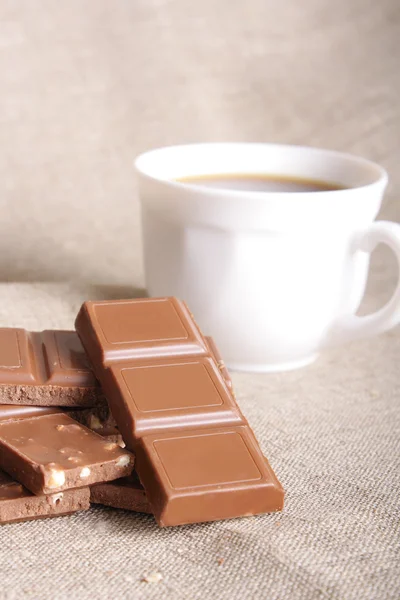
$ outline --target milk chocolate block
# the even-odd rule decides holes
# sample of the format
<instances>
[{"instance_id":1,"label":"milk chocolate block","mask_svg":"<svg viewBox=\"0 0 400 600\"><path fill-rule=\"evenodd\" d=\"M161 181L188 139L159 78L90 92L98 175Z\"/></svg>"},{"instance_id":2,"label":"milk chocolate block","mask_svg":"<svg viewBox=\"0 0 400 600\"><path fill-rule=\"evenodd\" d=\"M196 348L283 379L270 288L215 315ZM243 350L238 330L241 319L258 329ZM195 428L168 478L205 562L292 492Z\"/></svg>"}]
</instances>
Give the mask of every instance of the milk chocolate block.
<instances>
[{"instance_id":1,"label":"milk chocolate block","mask_svg":"<svg viewBox=\"0 0 400 600\"><path fill-rule=\"evenodd\" d=\"M0 421L7 420L15 420L47 415L50 414L57 414L62 412L61 409L54 407L44 407L28 406L8 404L2 404L0 407Z\"/></svg>"},{"instance_id":2,"label":"milk chocolate block","mask_svg":"<svg viewBox=\"0 0 400 600\"><path fill-rule=\"evenodd\" d=\"M32 492L39 495L60 492L70 488L85 487L94 483L106 481L129 475L132 471L134 462L133 456L120 448L117 444L111 443L78 423L66 414L53 414L22 419L0 421L0 467Z\"/></svg>"},{"instance_id":3,"label":"milk chocolate block","mask_svg":"<svg viewBox=\"0 0 400 600\"><path fill-rule=\"evenodd\" d=\"M0 404L38 405L45 406L94 406L104 401L100 388L91 370L79 339L75 332L65 331L28 332L24 329L0 328Z\"/></svg>"},{"instance_id":4,"label":"milk chocolate block","mask_svg":"<svg viewBox=\"0 0 400 600\"><path fill-rule=\"evenodd\" d=\"M93 485L90 490L90 502L132 511L146 513L152 513L143 487L141 484L135 472L131 475L108 483L104 483Z\"/></svg>"},{"instance_id":5,"label":"milk chocolate block","mask_svg":"<svg viewBox=\"0 0 400 600\"><path fill-rule=\"evenodd\" d=\"M169 357L151 361L147 359L129 363L114 364L106 370L101 379L103 390L108 400L124 440L128 447L133 448L136 440L148 432L162 431L166 429L195 428L213 425L234 424L243 423L243 417L232 395L224 383L221 373L211 356L201 357L188 357L182 358Z\"/></svg>"},{"instance_id":6,"label":"milk chocolate block","mask_svg":"<svg viewBox=\"0 0 400 600\"><path fill-rule=\"evenodd\" d=\"M109 403L114 417L128 447L136 452L136 469L145 491L152 512L160 525L165 526L228 518L279 510L283 507L284 491L264 458L251 430L234 399L233 394L222 376L216 349L210 348L185 305L172 298L150 299L108 302L88 302L83 305L76 320L76 328Z\"/></svg>"},{"instance_id":7,"label":"milk chocolate block","mask_svg":"<svg viewBox=\"0 0 400 600\"><path fill-rule=\"evenodd\" d=\"M63 410L53 407L44 407L13 405L6 405L0 405L0 421L13 419L14 420L28 418L35 416L42 416L48 414L55 414L64 412L77 421L108 440L115 442L122 447L124 447L122 437L117 428L115 421L112 416L107 405L100 405L96 407L86 408L74 408L64 407Z\"/></svg>"},{"instance_id":8,"label":"milk chocolate block","mask_svg":"<svg viewBox=\"0 0 400 600\"><path fill-rule=\"evenodd\" d=\"M93 302L85 302L77 318L76 328L80 337L84 339L85 349L90 358L92 366L96 369L98 364L105 366L132 360L166 357L206 356L209 352L205 340L185 304L175 298L147 299Z\"/></svg>"},{"instance_id":9,"label":"milk chocolate block","mask_svg":"<svg viewBox=\"0 0 400 600\"><path fill-rule=\"evenodd\" d=\"M145 489L153 513L161 526L169 526L216 520L276 511L283 509L284 492L269 464L262 454L251 430L247 425L227 428L214 428L207 430L169 433L148 435L142 438L136 448L136 468L140 479Z\"/></svg>"},{"instance_id":10,"label":"milk chocolate block","mask_svg":"<svg viewBox=\"0 0 400 600\"><path fill-rule=\"evenodd\" d=\"M66 515L79 511L89 509L90 505L90 492L88 487L64 491L59 493L39 496L35 495L30 492L19 483L13 480L5 473L0 470L0 524L31 520L36 519Z\"/></svg>"},{"instance_id":11,"label":"milk chocolate block","mask_svg":"<svg viewBox=\"0 0 400 600\"><path fill-rule=\"evenodd\" d=\"M121 445L122 441L122 437L118 430L116 422L111 413L107 404L103 404L94 407L86 408L69 409L68 414L73 418L102 436ZM205 339L210 352L231 394L233 394L233 390L232 381L228 371L213 338L205 336ZM155 371L149 371L149 373L155 373ZM0 419L1 417L1 406L0 408Z\"/></svg>"}]
</instances>

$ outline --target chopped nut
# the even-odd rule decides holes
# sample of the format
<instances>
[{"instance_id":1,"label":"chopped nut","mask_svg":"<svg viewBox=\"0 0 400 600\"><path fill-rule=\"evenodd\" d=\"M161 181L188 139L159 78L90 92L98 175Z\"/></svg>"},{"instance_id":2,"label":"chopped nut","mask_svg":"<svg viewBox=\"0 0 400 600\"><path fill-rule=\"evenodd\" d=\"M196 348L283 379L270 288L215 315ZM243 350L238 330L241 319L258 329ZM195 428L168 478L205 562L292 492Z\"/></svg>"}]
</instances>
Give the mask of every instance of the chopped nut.
<instances>
[{"instance_id":1,"label":"chopped nut","mask_svg":"<svg viewBox=\"0 0 400 600\"><path fill-rule=\"evenodd\" d=\"M89 419L88 425L89 427L90 428L94 430L99 430L102 428L102 424L99 418L95 415L91 415Z\"/></svg>"},{"instance_id":2,"label":"chopped nut","mask_svg":"<svg viewBox=\"0 0 400 600\"><path fill-rule=\"evenodd\" d=\"M117 444L113 442L109 442L104 445L104 449L107 450L113 450L119 447L118 444Z\"/></svg>"},{"instance_id":3,"label":"chopped nut","mask_svg":"<svg viewBox=\"0 0 400 600\"><path fill-rule=\"evenodd\" d=\"M128 455L122 455L118 460L116 464L117 466L122 467L127 466L130 462L130 456Z\"/></svg>"},{"instance_id":4,"label":"chopped nut","mask_svg":"<svg viewBox=\"0 0 400 600\"><path fill-rule=\"evenodd\" d=\"M81 459L76 457L71 456L66 459L71 462L76 463L80 462Z\"/></svg>"},{"instance_id":5,"label":"chopped nut","mask_svg":"<svg viewBox=\"0 0 400 600\"><path fill-rule=\"evenodd\" d=\"M84 479L85 478L89 477L89 476L91 472L89 468L87 467L83 467L80 473L80 478Z\"/></svg>"},{"instance_id":6,"label":"chopped nut","mask_svg":"<svg viewBox=\"0 0 400 600\"><path fill-rule=\"evenodd\" d=\"M161 580L162 582L163 576L158 572L155 571L151 572L142 578L142 581L148 583L159 583Z\"/></svg>"},{"instance_id":7,"label":"chopped nut","mask_svg":"<svg viewBox=\"0 0 400 600\"><path fill-rule=\"evenodd\" d=\"M218 566L222 566L224 564L225 560L224 558L220 557L217 560Z\"/></svg>"},{"instance_id":8,"label":"chopped nut","mask_svg":"<svg viewBox=\"0 0 400 600\"><path fill-rule=\"evenodd\" d=\"M61 487L65 482L65 473L64 471L60 469L50 468L50 475L46 482L46 486L51 489Z\"/></svg>"},{"instance_id":9,"label":"chopped nut","mask_svg":"<svg viewBox=\"0 0 400 600\"><path fill-rule=\"evenodd\" d=\"M64 429L64 425L57 425L56 428L56 430L60 431Z\"/></svg>"},{"instance_id":10,"label":"chopped nut","mask_svg":"<svg viewBox=\"0 0 400 600\"><path fill-rule=\"evenodd\" d=\"M63 493L62 492L60 493L51 495L50 498L52 504L54 505L58 505L61 501L63 497Z\"/></svg>"}]
</instances>

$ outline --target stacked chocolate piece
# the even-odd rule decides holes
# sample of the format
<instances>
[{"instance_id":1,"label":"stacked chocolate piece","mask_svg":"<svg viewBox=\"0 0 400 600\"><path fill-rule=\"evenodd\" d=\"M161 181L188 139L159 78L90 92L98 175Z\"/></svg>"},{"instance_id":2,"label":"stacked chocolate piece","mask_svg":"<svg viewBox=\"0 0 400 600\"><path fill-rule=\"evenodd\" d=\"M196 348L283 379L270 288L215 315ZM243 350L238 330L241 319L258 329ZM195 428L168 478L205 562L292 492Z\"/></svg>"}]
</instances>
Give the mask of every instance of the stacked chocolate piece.
<instances>
[{"instance_id":1,"label":"stacked chocolate piece","mask_svg":"<svg viewBox=\"0 0 400 600\"><path fill-rule=\"evenodd\" d=\"M76 332L50 331L31 333L21 329L0 329L0 469L0 523L66 514L89 508L91 502L136 511L152 513L161 527L258 514L282 509L284 493L235 400L230 377L212 339L203 336L185 304L173 298L85 302L76 319Z\"/></svg>"}]
</instances>

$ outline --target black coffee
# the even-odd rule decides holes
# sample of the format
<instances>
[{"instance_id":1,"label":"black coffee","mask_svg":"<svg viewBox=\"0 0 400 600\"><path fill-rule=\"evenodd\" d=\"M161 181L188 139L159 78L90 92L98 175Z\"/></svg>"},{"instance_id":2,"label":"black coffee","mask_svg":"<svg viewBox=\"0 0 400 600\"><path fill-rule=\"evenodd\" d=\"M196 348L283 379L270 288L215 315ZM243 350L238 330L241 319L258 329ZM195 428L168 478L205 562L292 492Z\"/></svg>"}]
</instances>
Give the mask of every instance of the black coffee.
<instances>
[{"instance_id":1,"label":"black coffee","mask_svg":"<svg viewBox=\"0 0 400 600\"><path fill-rule=\"evenodd\" d=\"M211 174L188 176L175 179L179 182L198 185L211 188L220 188L230 190L265 192L316 192L342 190L345 187L336 183L311 179L306 179L289 176L272 175L259 173L228 173L226 174Z\"/></svg>"}]
</instances>

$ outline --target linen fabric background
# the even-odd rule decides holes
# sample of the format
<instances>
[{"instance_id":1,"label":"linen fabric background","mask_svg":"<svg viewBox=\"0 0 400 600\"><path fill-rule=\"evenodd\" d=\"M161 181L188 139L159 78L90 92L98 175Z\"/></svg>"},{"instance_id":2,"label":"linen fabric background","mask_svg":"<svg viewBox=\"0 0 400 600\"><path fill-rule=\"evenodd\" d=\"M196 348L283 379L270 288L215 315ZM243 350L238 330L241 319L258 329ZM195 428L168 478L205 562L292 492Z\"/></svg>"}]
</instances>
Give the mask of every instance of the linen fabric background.
<instances>
[{"instance_id":1,"label":"linen fabric background","mask_svg":"<svg viewBox=\"0 0 400 600\"><path fill-rule=\"evenodd\" d=\"M0 325L31 328L71 328L78 308L84 299L127 297L143 293L144 281L138 201L132 169L133 156L144 150L161 145L197 141L268 141L316 145L357 153L377 161L387 168L391 181L381 217L400 221L400 68L400 6L397 0L278 1L274 0L91 0L2 0L0 12ZM6 526L0 529L0 599L128 598L221 599L396 599L400 597L399 536L399 435L400 349L399 328L382 336L325 352L314 366L295 372L271 375L232 374L238 400L287 493L286 508L281 514L164 530L158 528L151 517L98 507L76 516ZM363 312L380 307L393 290L398 271L389 251L376 252ZM160 575L154 583L143 581L152 571Z\"/></svg>"}]
</instances>

